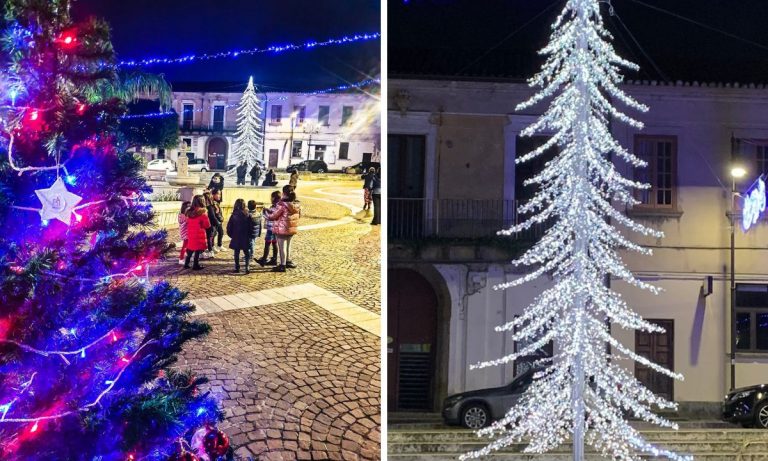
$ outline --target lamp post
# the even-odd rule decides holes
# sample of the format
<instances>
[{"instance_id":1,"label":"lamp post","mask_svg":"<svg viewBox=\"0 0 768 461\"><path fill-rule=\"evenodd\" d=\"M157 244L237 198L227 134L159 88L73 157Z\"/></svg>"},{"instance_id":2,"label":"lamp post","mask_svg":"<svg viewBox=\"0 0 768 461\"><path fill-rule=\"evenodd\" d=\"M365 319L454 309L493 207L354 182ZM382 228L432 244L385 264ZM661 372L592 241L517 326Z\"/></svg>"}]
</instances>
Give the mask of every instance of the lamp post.
<instances>
[{"instance_id":1,"label":"lamp post","mask_svg":"<svg viewBox=\"0 0 768 461\"><path fill-rule=\"evenodd\" d=\"M730 390L736 389L736 341L737 327L735 315L735 297L736 293L735 272L735 216L736 210L735 199L739 195L736 190L736 180L746 175L746 170L740 166L733 166L730 171L732 182L730 212L730 309L731 329L730 362Z\"/></svg>"},{"instance_id":2,"label":"lamp post","mask_svg":"<svg viewBox=\"0 0 768 461\"><path fill-rule=\"evenodd\" d=\"M310 160L312 141L312 135L319 132L319 127L316 123L311 121L307 121L304 125L304 132L309 134L308 149L308 155L307 160Z\"/></svg>"}]
</instances>

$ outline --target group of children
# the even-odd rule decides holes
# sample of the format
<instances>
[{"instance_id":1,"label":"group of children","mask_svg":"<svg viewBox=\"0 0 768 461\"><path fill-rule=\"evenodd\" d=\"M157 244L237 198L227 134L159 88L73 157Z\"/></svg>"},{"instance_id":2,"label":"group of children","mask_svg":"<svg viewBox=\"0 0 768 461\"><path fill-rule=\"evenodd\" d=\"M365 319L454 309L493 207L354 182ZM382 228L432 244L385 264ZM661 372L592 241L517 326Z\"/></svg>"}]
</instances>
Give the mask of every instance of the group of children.
<instances>
[{"instance_id":1,"label":"group of children","mask_svg":"<svg viewBox=\"0 0 768 461\"><path fill-rule=\"evenodd\" d=\"M258 213L257 204L253 199L246 204L243 199L236 199L226 231L231 240L229 246L234 252L235 272L240 273L240 259L242 251L245 260L244 267L246 274L250 272L250 264L251 258L261 266L274 266L272 272L283 272L296 266L290 258L290 246L292 238L298 231L298 224L301 214L301 207L292 185L285 185L281 193L275 190L271 195L271 206ZM180 232L183 243L179 261L185 268L199 270L203 268L198 261L202 258L211 257L217 252L227 251L222 247L223 231L223 214L220 207L221 191L207 191L203 194L194 196L191 202L183 202L178 219ZM263 256L257 260L254 256L257 238L261 236L262 227L266 228ZM268 260L270 247L272 251L272 257ZM218 245L214 247L214 241L217 237ZM262 219L267 224L262 226Z\"/></svg>"}]
</instances>

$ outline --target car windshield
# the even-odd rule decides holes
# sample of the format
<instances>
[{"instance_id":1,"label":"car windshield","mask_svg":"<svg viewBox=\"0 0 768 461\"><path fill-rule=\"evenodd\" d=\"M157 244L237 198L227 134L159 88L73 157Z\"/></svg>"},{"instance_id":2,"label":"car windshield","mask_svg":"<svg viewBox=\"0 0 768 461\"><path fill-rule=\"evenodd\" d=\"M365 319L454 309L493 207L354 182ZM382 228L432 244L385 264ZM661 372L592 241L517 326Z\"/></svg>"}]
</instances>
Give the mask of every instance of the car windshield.
<instances>
[{"instance_id":1,"label":"car windshield","mask_svg":"<svg viewBox=\"0 0 768 461\"><path fill-rule=\"evenodd\" d=\"M530 369L515 377L509 385L510 390L519 390L528 386L532 381L534 373L534 369Z\"/></svg>"}]
</instances>

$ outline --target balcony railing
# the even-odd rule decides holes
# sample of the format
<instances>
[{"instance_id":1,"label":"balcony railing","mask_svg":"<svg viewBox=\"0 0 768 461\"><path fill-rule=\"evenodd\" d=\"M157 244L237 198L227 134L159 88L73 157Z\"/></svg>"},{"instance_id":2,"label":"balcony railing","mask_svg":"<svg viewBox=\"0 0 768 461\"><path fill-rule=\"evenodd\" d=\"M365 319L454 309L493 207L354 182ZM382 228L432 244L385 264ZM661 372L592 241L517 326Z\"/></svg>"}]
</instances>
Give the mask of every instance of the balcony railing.
<instances>
[{"instance_id":1,"label":"balcony railing","mask_svg":"<svg viewBox=\"0 0 768 461\"><path fill-rule=\"evenodd\" d=\"M416 240L428 238L463 239L475 239L495 237L497 231L507 229L521 221L517 212L518 202L510 200L431 199L389 198L387 202L388 210L388 237L394 240ZM546 228L546 225L538 225L511 237L521 240L535 240L542 236Z\"/></svg>"},{"instance_id":2,"label":"balcony railing","mask_svg":"<svg viewBox=\"0 0 768 461\"><path fill-rule=\"evenodd\" d=\"M215 133L234 132L238 129L236 126L227 124L215 123L200 125L194 125L187 123L181 123L180 128L181 132L187 133L191 132L210 133Z\"/></svg>"}]
</instances>

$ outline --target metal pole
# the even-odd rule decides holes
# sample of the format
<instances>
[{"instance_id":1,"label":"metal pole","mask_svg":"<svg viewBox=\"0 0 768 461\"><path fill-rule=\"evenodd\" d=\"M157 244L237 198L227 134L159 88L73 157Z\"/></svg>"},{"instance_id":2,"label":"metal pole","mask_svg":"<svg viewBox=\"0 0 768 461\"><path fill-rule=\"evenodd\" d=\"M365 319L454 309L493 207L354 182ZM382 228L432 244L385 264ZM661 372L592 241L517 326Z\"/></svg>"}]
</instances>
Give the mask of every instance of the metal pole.
<instances>
[{"instance_id":1,"label":"metal pole","mask_svg":"<svg viewBox=\"0 0 768 461\"><path fill-rule=\"evenodd\" d=\"M731 202L730 225L730 316L731 324L730 369L730 390L736 389L736 336L737 328L735 314L735 295L736 291L735 276L735 200L736 193L735 177L732 178Z\"/></svg>"}]
</instances>

